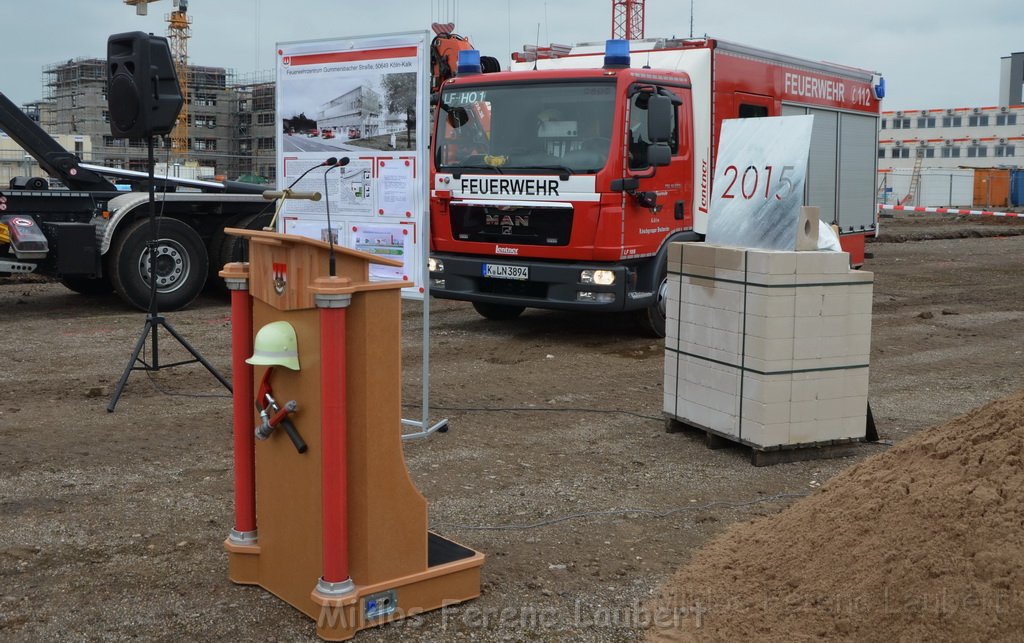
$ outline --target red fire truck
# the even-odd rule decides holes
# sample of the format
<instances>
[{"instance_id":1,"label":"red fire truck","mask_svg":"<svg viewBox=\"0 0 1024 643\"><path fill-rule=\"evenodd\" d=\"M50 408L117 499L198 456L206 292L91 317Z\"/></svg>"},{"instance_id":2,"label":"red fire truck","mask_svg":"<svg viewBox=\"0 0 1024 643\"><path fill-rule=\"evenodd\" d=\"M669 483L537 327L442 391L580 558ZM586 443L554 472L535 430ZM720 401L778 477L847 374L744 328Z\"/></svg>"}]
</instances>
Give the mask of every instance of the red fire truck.
<instances>
[{"instance_id":1,"label":"red fire truck","mask_svg":"<svg viewBox=\"0 0 1024 643\"><path fill-rule=\"evenodd\" d=\"M821 209L821 219L839 226L842 244L856 266L863 262L865 238L874 234L877 225L874 186L877 158L877 121L885 83L877 73L845 66L801 59L710 38L621 42L576 47L563 57L514 63L510 71L478 75L471 64L443 86L436 102L431 199L430 291L435 297L470 301L483 317L511 320L528 307L601 311L635 311L642 325L655 336L664 335L667 251L670 241L701 240L707 229L715 154L723 119L812 114L814 122L804 201Z\"/></svg>"}]
</instances>

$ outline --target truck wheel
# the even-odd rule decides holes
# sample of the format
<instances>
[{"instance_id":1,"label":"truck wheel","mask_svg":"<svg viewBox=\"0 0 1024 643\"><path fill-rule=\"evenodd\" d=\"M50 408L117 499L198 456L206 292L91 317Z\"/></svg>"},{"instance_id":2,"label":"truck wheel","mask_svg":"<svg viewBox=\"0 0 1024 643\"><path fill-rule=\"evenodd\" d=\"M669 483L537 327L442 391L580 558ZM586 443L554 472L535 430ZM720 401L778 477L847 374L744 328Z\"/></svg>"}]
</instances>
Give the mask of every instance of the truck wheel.
<instances>
[{"instance_id":1,"label":"truck wheel","mask_svg":"<svg viewBox=\"0 0 1024 643\"><path fill-rule=\"evenodd\" d=\"M248 254L247 241L238 237L225 234L222 227L214 233L208 245L208 252L210 260L208 281L206 282L213 292L228 293L224 280L219 277L219 273L227 263L248 261ZM253 230L261 230L270 223L273 217L273 212L246 215L229 222L225 227Z\"/></svg>"},{"instance_id":2,"label":"truck wheel","mask_svg":"<svg viewBox=\"0 0 1024 643\"><path fill-rule=\"evenodd\" d=\"M659 267L660 279L656 292L655 302L647 308L637 311L637 318L641 329L644 334L657 338L663 338L666 334L667 304L668 292L667 265L663 264Z\"/></svg>"},{"instance_id":3,"label":"truck wheel","mask_svg":"<svg viewBox=\"0 0 1024 643\"><path fill-rule=\"evenodd\" d=\"M208 256L201 238L193 228L176 219L160 218L157 224L156 258L157 302L159 310L172 311L185 307L195 299L203 289L208 272ZM124 300L142 310L148 310L150 297L150 254L147 245L150 237L149 220L144 218L133 223L115 242L111 249L108 271L114 288Z\"/></svg>"},{"instance_id":4,"label":"truck wheel","mask_svg":"<svg viewBox=\"0 0 1024 643\"><path fill-rule=\"evenodd\" d=\"M226 263L248 261L248 243L245 239L221 233L222 237L218 258L220 264L218 272ZM261 230L270 223L273 217L273 212L264 213L246 216L231 227L252 230Z\"/></svg>"},{"instance_id":5,"label":"truck wheel","mask_svg":"<svg viewBox=\"0 0 1024 643\"><path fill-rule=\"evenodd\" d=\"M66 287L76 293L89 296L95 296L108 294L113 291L113 287L108 277L104 276L95 278L70 276L63 277L60 282Z\"/></svg>"},{"instance_id":6,"label":"truck wheel","mask_svg":"<svg viewBox=\"0 0 1024 643\"><path fill-rule=\"evenodd\" d=\"M525 306L519 306L479 302L473 302L474 309L482 316L488 319L498 321L504 321L517 318L525 310Z\"/></svg>"}]
</instances>

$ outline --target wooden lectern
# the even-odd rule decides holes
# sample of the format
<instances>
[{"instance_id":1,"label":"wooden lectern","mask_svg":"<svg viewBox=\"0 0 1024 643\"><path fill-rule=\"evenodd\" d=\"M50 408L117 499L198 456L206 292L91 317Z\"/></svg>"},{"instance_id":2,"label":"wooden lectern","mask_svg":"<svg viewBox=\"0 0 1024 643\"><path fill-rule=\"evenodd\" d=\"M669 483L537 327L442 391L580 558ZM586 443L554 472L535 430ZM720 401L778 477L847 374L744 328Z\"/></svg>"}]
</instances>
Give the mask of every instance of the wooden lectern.
<instances>
[{"instance_id":1,"label":"wooden lectern","mask_svg":"<svg viewBox=\"0 0 1024 643\"><path fill-rule=\"evenodd\" d=\"M428 531L426 502L409 477L402 454L400 392L400 290L406 282L370 282L369 264L399 265L396 261L336 246L337 276L329 276L331 249L327 243L303 237L261 231L229 229L225 232L249 240L250 263L228 263L220 273L232 291L232 334L234 401L235 523L225 544L229 560L229 578L236 583L260 585L317 621L317 635L326 640L347 640L359 630L479 596L483 555ZM254 332L274 321L287 321L297 333L299 370L249 365L245 360L253 353ZM256 440L256 391L268 367L274 369L269 378L276 401L297 403L289 420L308 448L301 454L284 430L274 430L266 440Z\"/></svg>"}]
</instances>

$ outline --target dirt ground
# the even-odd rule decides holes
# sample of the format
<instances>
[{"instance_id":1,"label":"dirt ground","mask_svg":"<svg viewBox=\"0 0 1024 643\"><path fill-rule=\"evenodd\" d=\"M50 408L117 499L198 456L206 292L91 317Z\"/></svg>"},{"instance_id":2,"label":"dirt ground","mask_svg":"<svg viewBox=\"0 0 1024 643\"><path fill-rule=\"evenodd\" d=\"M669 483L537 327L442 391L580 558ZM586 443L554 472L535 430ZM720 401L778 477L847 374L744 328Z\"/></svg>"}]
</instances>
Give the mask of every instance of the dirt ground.
<instances>
[{"instance_id":1,"label":"dirt ground","mask_svg":"<svg viewBox=\"0 0 1024 643\"><path fill-rule=\"evenodd\" d=\"M667 617L648 631L648 641L663 643L702 640L781 642L840 639L850 641L1018 641L1024 624L1024 472L1024 394L1022 390L902 440L893 447L844 470L811 495L774 515L735 525L696 553L692 560L664 585L650 612L678 615L671 624Z\"/></svg>"},{"instance_id":2,"label":"dirt ground","mask_svg":"<svg viewBox=\"0 0 1024 643\"><path fill-rule=\"evenodd\" d=\"M357 640L631 640L641 637L649 615L642 608L663 581L728 525L779 511L856 462L888 448L885 444L861 446L856 457L754 468L741 449L708 450L694 435L665 433L661 411L663 343L636 335L629 319L533 311L512 322L487 322L462 303L431 302L431 419L449 418L452 430L404 447L409 473L428 500L433 529L487 554L479 600L359 634ZM226 392L203 368L194 365L132 375L114 414L104 410L145 318L112 296L95 299L72 294L57 283L0 278L0 336L4 357L0 383L0 638L6 640L210 639L313 640L313 621L259 588L236 586L228 581L223 541L232 524L231 404ZM870 399L883 441L897 441L1024 387L1024 358L1018 330L1024 318L1024 221L919 216L884 220L867 266L876 276ZM230 367L228 306L212 295L167 319L222 372ZM422 305L408 301L403 308L405 417L420 418ZM182 356L177 344L165 336L160 355L165 364Z\"/></svg>"}]
</instances>

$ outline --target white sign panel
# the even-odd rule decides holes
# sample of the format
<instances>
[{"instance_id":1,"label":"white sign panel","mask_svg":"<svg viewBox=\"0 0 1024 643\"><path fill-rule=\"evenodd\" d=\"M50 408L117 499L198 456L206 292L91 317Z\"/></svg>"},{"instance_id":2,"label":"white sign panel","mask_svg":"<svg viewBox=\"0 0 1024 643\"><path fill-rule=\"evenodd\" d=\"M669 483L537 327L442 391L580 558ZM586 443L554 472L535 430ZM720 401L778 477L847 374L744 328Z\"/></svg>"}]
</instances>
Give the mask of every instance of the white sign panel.
<instances>
[{"instance_id":1,"label":"white sign panel","mask_svg":"<svg viewBox=\"0 0 1024 643\"><path fill-rule=\"evenodd\" d=\"M813 115L736 119L723 121L720 138L706 240L711 243L745 247L795 251L798 233L813 121Z\"/></svg>"},{"instance_id":2,"label":"white sign panel","mask_svg":"<svg viewBox=\"0 0 1024 643\"><path fill-rule=\"evenodd\" d=\"M417 287L402 289L403 297L422 299L425 291L427 240L418 232L426 229L428 200L428 140L429 32L418 32L277 44L277 118L278 188L321 193L320 201L286 200L278 224L279 231L307 236L403 261L401 268L375 266L371 271L371 280L411 280ZM330 159L348 162L344 165L326 166Z\"/></svg>"},{"instance_id":3,"label":"white sign panel","mask_svg":"<svg viewBox=\"0 0 1024 643\"><path fill-rule=\"evenodd\" d=\"M414 250L416 226L412 223L371 223L362 225L353 225L349 232L349 245L357 250L385 258L403 261ZM402 268L384 265L370 264L370 279L393 280L408 279L408 275L403 272Z\"/></svg>"}]
</instances>

